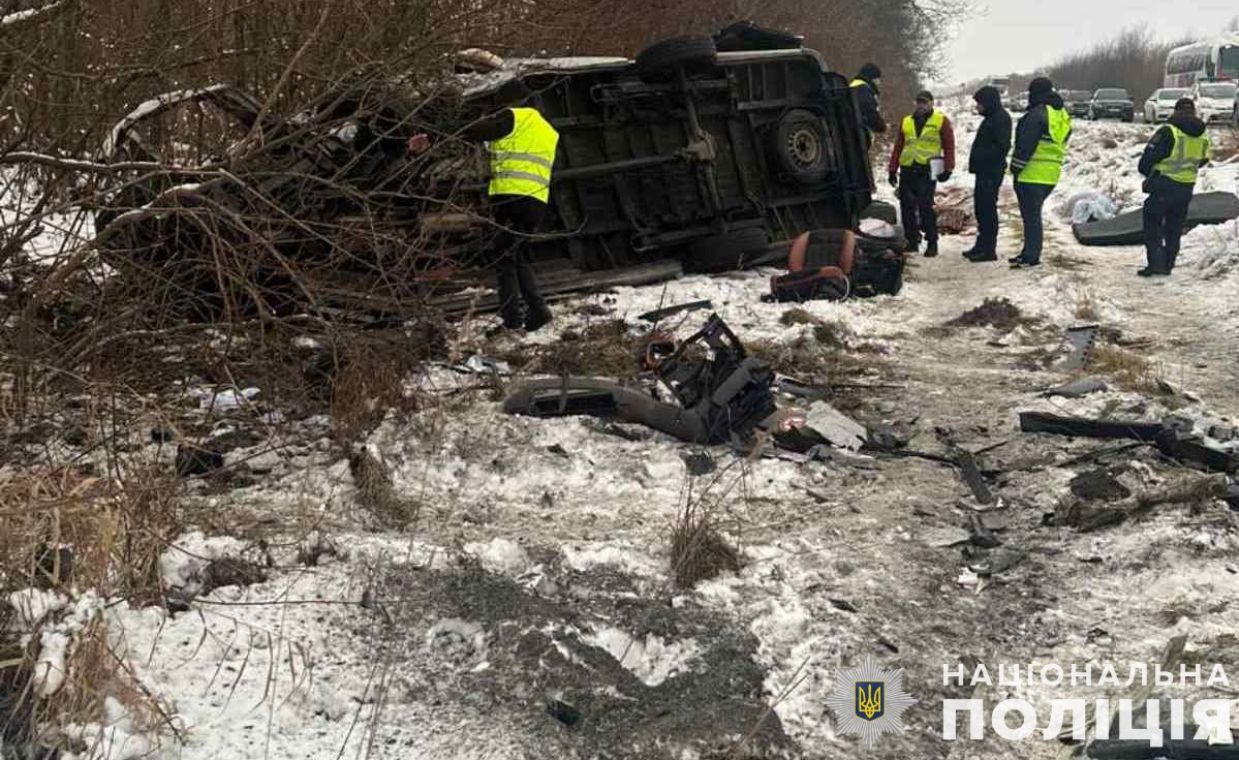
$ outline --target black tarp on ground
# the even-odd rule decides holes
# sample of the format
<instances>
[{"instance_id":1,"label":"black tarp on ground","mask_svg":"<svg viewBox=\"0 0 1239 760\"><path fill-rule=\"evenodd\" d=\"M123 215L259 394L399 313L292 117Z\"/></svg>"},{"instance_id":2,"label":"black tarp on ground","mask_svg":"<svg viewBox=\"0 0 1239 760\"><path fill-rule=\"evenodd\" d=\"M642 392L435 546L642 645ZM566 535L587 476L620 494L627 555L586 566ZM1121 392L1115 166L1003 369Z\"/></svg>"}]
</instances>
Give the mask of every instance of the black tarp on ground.
<instances>
[{"instance_id":1,"label":"black tarp on ground","mask_svg":"<svg viewBox=\"0 0 1239 760\"><path fill-rule=\"evenodd\" d=\"M1138 245L1144 243L1142 211L1132 211L1117 216L1111 219L1073 225L1073 231L1077 241L1086 246L1105 246ZM1213 192L1195 195L1190 205L1186 230L1204 224L1220 224L1239 217L1239 197L1229 192Z\"/></svg>"}]
</instances>

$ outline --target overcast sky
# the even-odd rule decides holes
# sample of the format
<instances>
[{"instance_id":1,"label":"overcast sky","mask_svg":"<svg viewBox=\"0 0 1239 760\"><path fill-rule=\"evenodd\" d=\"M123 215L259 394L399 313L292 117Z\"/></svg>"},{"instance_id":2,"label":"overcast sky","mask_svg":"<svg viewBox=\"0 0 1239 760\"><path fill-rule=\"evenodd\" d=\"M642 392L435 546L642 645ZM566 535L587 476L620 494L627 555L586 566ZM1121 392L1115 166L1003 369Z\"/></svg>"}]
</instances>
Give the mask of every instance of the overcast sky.
<instances>
[{"instance_id":1,"label":"overcast sky","mask_svg":"<svg viewBox=\"0 0 1239 760\"><path fill-rule=\"evenodd\" d=\"M1114 36L1123 27L1147 23L1161 38L1177 39L1189 34L1205 37L1214 35L1239 13L1239 3L1235 0L978 0L983 6L980 16L962 25L955 38L947 47L952 83L994 74L1031 71L1058 58Z\"/></svg>"}]
</instances>

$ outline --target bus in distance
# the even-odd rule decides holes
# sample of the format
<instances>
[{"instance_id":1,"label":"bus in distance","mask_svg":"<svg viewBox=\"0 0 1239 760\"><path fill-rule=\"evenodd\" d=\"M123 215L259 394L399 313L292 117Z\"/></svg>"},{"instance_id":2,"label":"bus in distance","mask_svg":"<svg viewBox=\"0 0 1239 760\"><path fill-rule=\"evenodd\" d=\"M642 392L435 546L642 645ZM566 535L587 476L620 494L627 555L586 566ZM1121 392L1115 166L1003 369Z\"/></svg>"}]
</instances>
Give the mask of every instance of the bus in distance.
<instances>
[{"instance_id":1,"label":"bus in distance","mask_svg":"<svg viewBox=\"0 0 1239 760\"><path fill-rule=\"evenodd\" d=\"M1167 55L1163 87L1191 87L1197 80L1214 81L1239 81L1239 35L1215 41L1194 43L1173 49Z\"/></svg>"}]
</instances>

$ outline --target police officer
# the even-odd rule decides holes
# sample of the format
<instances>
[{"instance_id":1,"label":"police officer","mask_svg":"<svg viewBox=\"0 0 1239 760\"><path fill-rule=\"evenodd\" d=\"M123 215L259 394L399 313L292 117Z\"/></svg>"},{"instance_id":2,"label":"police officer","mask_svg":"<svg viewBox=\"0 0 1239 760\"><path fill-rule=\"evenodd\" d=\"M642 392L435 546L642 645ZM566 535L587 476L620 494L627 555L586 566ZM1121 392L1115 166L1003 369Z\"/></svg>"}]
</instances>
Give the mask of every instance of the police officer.
<instances>
[{"instance_id":1,"label":"police officer","mask_svg":"<svg viewBox=\"0 0 1239 760\"><path fill-rule=\"evenodd\" d=\"M880 112L880 94L879 85L882 73L878 66L872 63L865 63L849 86L855 90L862 123L866 130L866 149L871 148L875 135L886 132L887 126Z\"/></svg>"},{"instance_id":2,"label":"police officer","mask_svg":"<svg viewBox=\"0 0 1239 760\"><path fill-rule=\"evenodd\" d=\"M1144 188L1149 194L1142 211L1147 258L1147 266L1137 272L1142 277L1167 276L1173 271L1180 247L1180 242L1199 168L1209 161L1210 143L1206 133L1206 124L1196 116L1194 101L1184 97L1176 102L1174 112L1168 123L1156 132L1146 147L1139 163L1139 172L1146 177Z\"/></svg>"},{"instance_id":3,"label":"police officer","mask_svg":"<svg viewBox=\"0 0 1239 760\"><path fill-rule=\"evenodd\" d=\"M1029 109L1018 122L1010 169L1015 181L1015 187L1024 229L1024 245L1020 254L1009 260L1013 268L1033 267L1040 264L1044 236L1042 210L1045 202L1061 178L1067 143L1072 131L1071 120L1058 93L1054 91L1051 79L1039 76L1029 84Z\"/></svg>"},{"instance_id":4,"label":"police officer","mask_svg":"<svg viewBox=\"0 0 1239 760\"><path fill-rule=\"evenodd\" d=\"M524 243L526 239L541 229L546 213L559 134L537 109L525 105L533 94L522 83L514 80L500 89L500 102L515 104L467 127L461 134L466 140L487 143L490 161L490 178L488 193L497 233L490 244L489 251L496 268L503 329L536 331L551 321L552 314L540 292ZM429 148L429 136L420 133L409 140L409 152L417 155Z\"/></svg>"},{"instance_id":5,"label":"police officer","mask_svg":"<svg viewBox=\"0 0 1239 760\"><path fill-rule=\"evenodd\" d=\"M927 242L925 257L938 256L938 232L934 201L937 182L949 180L955 166L955 141L951 122L942 112L935 110L933 95L927 91L922 91L916 95L914 112L904 118L891 155L888 168L890 184L898 189L902 219L908 243L907 252L917 252L922 234ZM935 159L942 159L943 165L935 175L933 164Z\"/></svg>"}]
</instances>

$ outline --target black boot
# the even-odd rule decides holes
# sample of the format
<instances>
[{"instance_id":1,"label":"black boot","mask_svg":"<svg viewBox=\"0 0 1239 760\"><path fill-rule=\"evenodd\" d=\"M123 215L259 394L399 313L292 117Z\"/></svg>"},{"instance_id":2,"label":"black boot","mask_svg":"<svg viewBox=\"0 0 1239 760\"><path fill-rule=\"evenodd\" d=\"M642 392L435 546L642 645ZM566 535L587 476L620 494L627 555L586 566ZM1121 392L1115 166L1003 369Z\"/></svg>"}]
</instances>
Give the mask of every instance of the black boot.
<instances>
[{"instance_id":1,"label":"black boot","mask_svg":"<svg viewBox=\"0 0 1239 760\"><path fill-rule=\"evenodd\" d=\"M998 261L998 258L995 251L979 251L974 249L974 250L966 254L966 258L971 262L977 263Z\"/></svg>"},{"instance_id":2,"label":"black boot","mask_svg":"<svg viewBox=\"0 0 1239 760\"><path fill-rule=\"evenodd\" d=\"M929 258L936 257L939 255L938 245L937 242L929 242L923 257Z\"/></svg>"},{"instance_id":3,"label":"black boot","mask_svg":"<svg viewBox=\"0 0 1239 760\"><path fill-rule=\"evenodd\" d=\"M551 322L553 318L552 311L544 304L539 304L530 306L524 321L524 327L527 332L535 332Z\"/></svg>"}]
</instances>

